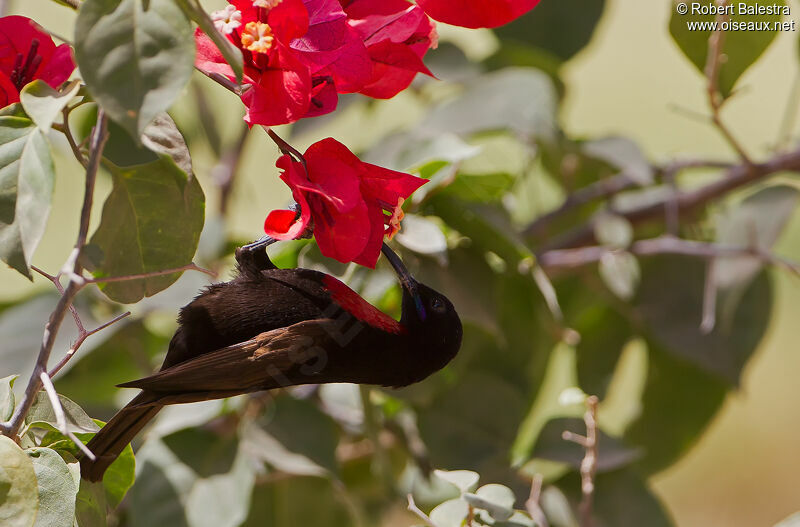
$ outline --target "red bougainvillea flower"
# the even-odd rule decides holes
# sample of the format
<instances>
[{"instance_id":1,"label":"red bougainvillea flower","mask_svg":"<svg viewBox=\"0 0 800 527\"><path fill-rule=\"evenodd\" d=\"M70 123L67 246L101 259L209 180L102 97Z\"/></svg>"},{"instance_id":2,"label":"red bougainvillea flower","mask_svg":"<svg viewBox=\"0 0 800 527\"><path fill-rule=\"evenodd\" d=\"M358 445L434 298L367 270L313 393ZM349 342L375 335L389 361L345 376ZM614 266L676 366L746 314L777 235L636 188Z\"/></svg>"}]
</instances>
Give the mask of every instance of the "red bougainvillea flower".
<instances>
[{"instance_id":1,"label":"red bougainvillea flower","mask_svg":"<svg viewBox=\"0 0 800 527\"><path fill-rule=\"evenodd\" d=\"M540 0L417 0L417 4L432 18L441 22L469 28L496 27L510 22L534 8Z\"/></svg>"},{"instance_id":2,"label":"red bougainvillea flower","mask_svg":"<svg viewBox=\"0 0 800 527\"><path fill-rule=\"evenodd\" d=\"M390 98L407 88L417 73L432 75L421 59L430 47L437 47L437 36L434 25L420 7L405 0L341 0L348 18L350 26L358 32L367 48L373 66L371 78L359 92L365 95L376 98Z\"/></svg>"},{"instance_id":3,"label":"red bougainvillea flower","mask_svg":"<svg viewBox=\"0 0 800 527\"><path fill-rule=\"evenodd\" d=\"M211 15L215 25L243 53L245 90L241 97L248 109L245 119L250 125L259 124L270 126L293 122L301 118L327 113L335 109L337 102L337 90L358 91L371 76L371 66L366 48L357 35L347 24L346 16L337 0L229 0L230 6ZM219 51L210 39L198 29L195 34L197 48L196 65L202 72L222 74L233 82L236 78Z\"/></svg>"},{"instance_id":4,"label":"red bougainvillea flower","mask_svg":"<svg viewBox=\"0 0 800 527\"><path fill-rule=\"evenodd\" d=\"M295 211L283 210L272 211L266 219L264 229L269 236L278 239L294 239L301 235L313 220L314 235L323 254L343 262L354 262L374 269L385 234L391 236L397 232L402 215L401 205L406 198L427 181L417 177L363 162L342 144L329 137L310 146L304 155L306 166L287 155L280 157L276 165L283 170L281 178L292 190L294 198L301 207L301 217L296 219Z\"/></svg>"},{"instance_id":5,"label":"red bougainvillea flower","mask_svg":"<svg viewBox=\"0 0 800 527\"><path fill-rule=\"evenodd\" d=\"M31 19L21 16L0 17L0 108L19 101L19 92L23 86L36 79L40 79L55 88L68 79L75 68L71 49L66 43L56 46L49 34Z\"/></svg>"}]
</instances>

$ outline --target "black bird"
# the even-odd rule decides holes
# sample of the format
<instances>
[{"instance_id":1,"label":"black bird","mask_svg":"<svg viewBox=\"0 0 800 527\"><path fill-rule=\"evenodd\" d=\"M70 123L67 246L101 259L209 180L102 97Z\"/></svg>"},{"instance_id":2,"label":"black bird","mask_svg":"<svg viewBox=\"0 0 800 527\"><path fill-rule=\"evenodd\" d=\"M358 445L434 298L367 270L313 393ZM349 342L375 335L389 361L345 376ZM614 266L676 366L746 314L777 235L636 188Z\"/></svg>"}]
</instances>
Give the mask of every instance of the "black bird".
<instances>
[{"instance_id":1,"label":"black bird","mask_svg":"<svg viewBox=\"0 0 800 527\"><path fill-rule=\"evenodd\" d=\"M97 459L81 458L81 476L92 481L101 480L106 469L134 437L165 405L200 401L295 385L344 382L400 387L420 381L445 366L459 351L462 334L461 322L451 302L444 296L414 279L394 252L384 244L382 250L398 275L403 291L401 320L397 321L377 309L340 281L329 275L309 269L277 269L260 246L253 244L237 250L238 275L228 282L211 285L180 311L178 328L171 341L161 370L154 375L119 385L143 390L130 403L116 414L87 444Z\"/></svg>"}]
</instances>

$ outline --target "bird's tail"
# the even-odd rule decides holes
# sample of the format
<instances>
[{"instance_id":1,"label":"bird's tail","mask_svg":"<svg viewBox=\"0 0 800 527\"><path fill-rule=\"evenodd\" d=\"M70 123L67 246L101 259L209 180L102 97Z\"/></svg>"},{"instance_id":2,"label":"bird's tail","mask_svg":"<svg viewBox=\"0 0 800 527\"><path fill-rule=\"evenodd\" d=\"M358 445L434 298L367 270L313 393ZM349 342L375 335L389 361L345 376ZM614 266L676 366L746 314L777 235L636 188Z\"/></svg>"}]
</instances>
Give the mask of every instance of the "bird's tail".
<instances>
[{"instance_id":1,"label":"bird's tail","mask_svg":"<svg viewBox=\"0 0 800 527\"><path fill-rule=\"evenodd\" d=\"M116 414L112 418L87 444L88 449L97 457L94 461L84 455L80 460L81 470L81 476L90 481L101 481L106 470L140 431L160 410L163 406L156 404L146 404L149 397L146 392L142 392Z\"/></svg>"}]
</instances>

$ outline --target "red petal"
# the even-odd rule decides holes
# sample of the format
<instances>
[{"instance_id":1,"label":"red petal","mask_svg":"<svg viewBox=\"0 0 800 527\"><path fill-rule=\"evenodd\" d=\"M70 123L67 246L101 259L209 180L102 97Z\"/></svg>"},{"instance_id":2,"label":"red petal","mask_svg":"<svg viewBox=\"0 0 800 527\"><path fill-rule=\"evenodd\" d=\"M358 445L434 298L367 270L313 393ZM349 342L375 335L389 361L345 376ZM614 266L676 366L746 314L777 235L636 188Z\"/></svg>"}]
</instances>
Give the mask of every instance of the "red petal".
<instances>
[{"instance_id":1,"label":"red petal","mask_svg":"<svg viewBox=\"0 0 800 527\"><path fill-rule=\"evenodd\" d=\"M404 42L420 30L421 25L427 21L426 15L418 6L411 4L404 0L356 0L347 5L346 11L350 20L350 25L356 29L368 46L386 40L399 43Z\"/></svg>"},{"instance_id":2,"label":"red petal","mask_svg":"<svg viewBox=\"0 0 800 527\"><path fill-rule=\"evenodd\" d=\"M289 155L282 155L275 164L284 171L280 178L292 189L295 199L301 208L301 217L295 222L296 213L288 210L278 210L270 212L265 221L264 230L267 235L279 240L294 239L304 232L311 219L311 208L304 193L297 190L295 183L304 180L305 171L301 164L292 160Z\"/></svg>"},{"instance_id":3,"label":"red petal","mask_svg":"<svg viewBox=\"0 0 800 527\"><path fill-rule=\"evenodd\" d=\"M309 175L308 183L299 187L304 190L314 192L327 200L340 213L344 213L355 207L362 201L359 176L363 163L342 144L331 138L326 138L310 146L303 155L307 163Z\"/></svg>"},{"instance_id":4,"label":"red petal","mask_svg":"<svg viewBox=\"0 0 800 527\"><path fill-rule=\"evenodd\" d=\"M56 88L69 78L76 66L74 61L72 49L68 44L60 44L55 50L51 56L49 61L42 63L35 76L47 82L51 87Z\"/></svg>"},{"instance_id":5,"label":"red petal","mask_svg":"<svg viewBox=\"0 0 800 527\"><path fill-rule=\"evenodd\" d=\"M345 45L339 51L339 55L323 72L332 75L338 93L349 93L358 92L371 80L373 72L373 65L367 49L355 30L348 26Z\"/></svg>"},{"instance_id":6,"label":"red petal","mask_svg":"<svg viewBox=\"0 0 800 527\"><path fill-rule=\"evenodd\" d=\"M395 205L399 198L406 199L420 187L428 182L428 180L405 173L388 169L372 164L364 163L365 173L362 177L361 189L366 199L378 200Z\"/></svg>"},{"instance_id":7,"label":"red petal","mask_svg":"<svg viewBox=\"0 0 800 527\"><path fill-rule=\"evenodd\" d=\"M417 0L417 4L431 17L438 21L469 28L496 27L508 23L534 8L540 0Z\"/></svg>"},{"instance_id":8,"label":"red petal","mask_svg":"<svg viewBox=\"0 0 800 527\"><path fill-rule=\"evenodd\" d=\"M380 254L384 236L383 213L381 208L376 205L371 205L368 212L370 228L370 232L367 243L362 251L352 262L374 269Z\"/></svg>"},{"instance_id":9,"label":"red petal","mask_svg":"<svg viewBox=\"0 0 800 527\"><path fill-rule=\"evenodd\" d=\"M271 51L270 61L271 67L263 71L257 82L242 95L242 100L248 108L245 119L250 125L259 124L270 126L294 122L306 115L309 107L311 87L311 79L307 67L297 60L289 49L278 43L276 47Z\"/></svg>"},{"instance_id":10,"label":"red petal","mask_svg":"<svg viewBox=\"0 0 800 527\"><path fill-rule=\"evenodd\" d=\"M315 223L314 234L316 240L322 254L344 263L352 261L364 251L369 241L371 230L366 204L360 200L356 207L343 214L338 212L333 218L333 223L323 220Z\"/></svg>"},{"instance_id":11,"label":"red petal","mask_svg":"<svg viewBox=\"0 0 800 527\"><path fill-rule=\"evenodd\" d=\"M269 12L267 21L277 38L287 45L293 40L306 34L309 29L311 10L300 0L283 0Z\"/></svg>"},{"instance_id":12,"label":"red petal","mask_svg":"<svg viewBox=\"0 0 800 527\"><path fill-rule=\"evenodd\" d=\"M338 103L338 96L336 88L331 79L329 78L320 81L314 88L311 93L311 99L308 111L304 117L313 117L326 114L335 110Z\"/></svg>"},{"instance_id":13,"label":"red petal","mask_svg":"<svg viewBox=\"0 0 800 527\"><path fill-rule=\"evenodd\" d=\"M405 44L399 44L388 41L384 41L368 48L373 62L373 72L372 81L363 88L359 93L375 98L389 99L409 86L415 76L419 72L433 76L419 56Z\"/></svg>"},{"instance_id":14,"label":"red petal","mask_svg":"<svg viewBox=\"0 0 800 527\"><path fill-rule=\"evenodd\" d=\"M0 108L4 107L19 101L19 93L14 85L6 75L0 72Z\"/></svg>"},{"instance_id":15,"label":"red petal","mask_svg":"<svg viewBox=\"0 0 800 527\"><path fill-rule=\"evenodd\" d=\"M40 42L36 53L42 57L42 65L39 70L49 61L56 48L55 44L49 34L43 31L41 27L29 18L22 16L7 16L0 18L0 72L10 76L15 64L17 54L22 54L23 59L27 57L33 38Z\"/></svg>"},{"instance_id":16,"label":"red petal","mask_svg":"<svg viewBox=\"0 0 800 527\"><path fill-rule=\"evenodd\" d=\"M209 37L198 28L195 31L195 42L196 46L195 67L205 73L219 73L234 81L235 77L232 70L217 47Z\"/></svg>"}]
</instances>

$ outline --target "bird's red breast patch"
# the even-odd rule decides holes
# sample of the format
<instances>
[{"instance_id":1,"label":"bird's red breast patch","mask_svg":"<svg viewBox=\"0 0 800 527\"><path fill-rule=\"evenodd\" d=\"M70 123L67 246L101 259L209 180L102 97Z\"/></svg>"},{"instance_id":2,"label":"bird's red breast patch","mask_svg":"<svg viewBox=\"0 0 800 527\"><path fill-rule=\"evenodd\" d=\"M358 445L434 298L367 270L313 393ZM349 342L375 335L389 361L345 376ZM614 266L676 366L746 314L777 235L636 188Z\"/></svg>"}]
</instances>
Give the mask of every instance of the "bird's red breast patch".
<instances>
[{"instance_id":1,"label":"bird's red breast patch","mask_svg":"<svg viewBox=\"0 0 800 527\"><path fill-rule=\"evenodd\" d=\"M376 308L342 282L327 274L323 279L323 284L326 290L330 293L331 299L359 320L377 329L394 334L401 334L406 333L406 328L396 320Z\"/></svg>"}]
</instances>

